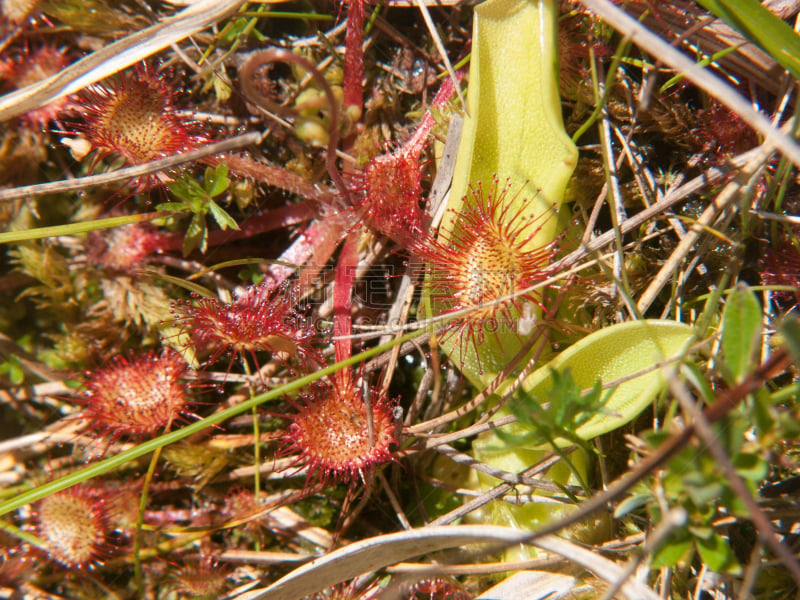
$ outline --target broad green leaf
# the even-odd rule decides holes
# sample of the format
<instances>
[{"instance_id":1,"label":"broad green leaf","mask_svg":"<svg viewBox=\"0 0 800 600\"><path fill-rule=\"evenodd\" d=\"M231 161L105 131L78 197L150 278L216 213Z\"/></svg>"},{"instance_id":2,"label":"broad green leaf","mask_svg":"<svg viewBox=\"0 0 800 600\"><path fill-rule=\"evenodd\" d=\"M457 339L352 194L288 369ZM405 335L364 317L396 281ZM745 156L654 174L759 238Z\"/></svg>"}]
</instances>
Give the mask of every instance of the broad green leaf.
<instances>
[{"instance_id":1,"label":"broad green leaf","mask_svg":"<svg viewBox=\"0 0 800 600\"><path fill-rule=\"evenodd\" d=\"M676 322L660 320L645 320L622 323L596 331L567 349L523 382L522 387L532 398L547 398L554 383L553 372L570 371L578 389L592 389L597 381L610 384L620 381L608 396L604 406L607 412L597 414L576 428L574 436L587 440L622 426L636 417L662 391L664 380L658 363L679 356L694 337L694 328ZM550 450L540 447L509 446L492 430L476 437L472 449L474 458L492 467L513 473L519 473L543 459ZM561 517L572 508L558 504L534 502L519 507L493 502L491 523L527 527ZM558 485L580 485L577 474L584 478L586 454L579 449L567 457L575 470L570 470L562 459L542 477ZM585 539L603 532L603 523L599 521L570 532ZM484 490L497 484L497 479L479 474L479 480ZM515 434L525 433L520 423L503 428ZM508 409L503 407L497 415L508 414ZM568 445L565 439L558 445Z\"/></svg>"},{"instance_id":2,"label":"broad green leaf","mask_svg":"<svg viewBox=\"0 0 800 600\"><path fill-rule=\"evenodd\" d=\"M650 492L646 494L637 494L627 498L618 504L614 511L614 518L619 519L645 506L649 503L653 501L653 496Z\"/></svg>"},{"instance_id":3,"label":"broad green leaf","mask_svg":"<svg viewBox=\"0 0 800 600\"><path fill-rule=\"evenodd\" d=\"M734 457L733 462L737 472L742 478L751 483L756 484L760 484L765 480L769 473L770 468L768 463L757 454L749 453L740 453Z\"/></svg>"},{"instance_id":4,"label":"broad green leaf","mask_svg":"<svg viewBox=\"0 0 800 600\"><path fill-rule=\"evenodd\" d=\"M721 341L725 362L734 379L733 383L739 383L747 376L754 366L753 357L760 338L762 323L762 314L761 307L754 293L746 285L737 285L729 296L723 313L721 327L722 337Z\"/></svg>"},{"instance_id":5,"label":"broad green leaf","mask_svg":"<svg viewBox=\"0 0 800 600\"><path fill-rule=\"evenodd\" d=\"M773 59L790 72L796 79L800 79L800 36L785 22L772 13L757 0L699 0L698 3L725 21L740 32L747 38L761 46Z\"/></svg>"},{"instance_id":6,"label":"broad green leaf","mask_svg":"<svg viewBox=\"0 0 800 600\"><path fill-rule=\"evenodd\" d=\"M481 183L487 189L495 176L503 186L508 181L511 191L505 198L517 220L533 219L549 212L552 216L540 219L541 229L525 241L525 250L546 246L556 238L561 228L560 220L551 212L560 206L565 188L577 161L577 150L563 128L557 76L557 35L558 3L554 0L488 0L475 8L472 52L467 103L469 114L465 121L455 167L450 198L440 229L451 231L460 211L470 202L468 189ZM492 380L522 348L524 341L513 326L496 334L487 335L477 345L454 334L442 340L442 347L473 383L483 385ZM431 306L430 295L423 291L423 306L432 317L446 311L446 307ZM540 308L534 307L530 319L538 316ZM511 307L512 319L516 318L517 309Z\"/></svg>"},{"instance_id":7,"label":"broad green leaf","mask_svg":"<svg viewBox=\"0 0 800 600\"><path fill-rule=\"evenodd\" d=\"M779 324L779 329L784 339L785 343L795 362L800 364L800 323L796 317L788 316Z\"/></svg>"},{"instance_id":8,"label":"broad green leaf","mask_svg":"<svg viewBox=\"0 0 800 600\"><path fill-rule=\"evenodd\" d=\"M544 367L539 369L523 382L523 389L532 396L545 397L547 391L552 384L552 370L561 370L569 368L578 387L582 389L591 389L598 379L604 384L612 384L621 379L637 375L618 384L603 407L614 415L599 414L578 428L575 433L578 437L587 440L620 427L635 418L644 408L650 404L663 387L663 375L656 365L660 362L679 356L687 344L694 336L694 330L689 326L671 321L659 320L642 320L622 323L596 331L565 350ZM642 374L635 374L650 369Z\"/></svg>"},{"instance_id":9,"label":"broad green leaf","mask_svg":"<svg viewBox=\"0 0 800 600\"><path fill-rule=\"evenodd\" d=\"M656 366L659 362L679 356L694 335L692 327L671 321L655 320L626 322L599 330L582 339L532 374L521 384L526 393L535 398L545 399L554 383L552 373L569 369L578 389L592 389L598 379L606 385L625 379L616 385L604 404L606 410L577 427L573 433L576 437L587 440L620 427L638 416L644 408L650 404L664 386L662 371ZM473 443L474 456L492 466L511 472L518 472L534 464L548 450L541 446L525 448L508 444L494 432L490 431L479 436ZM514 434L524 434L522 424L515 424L504 428ZM570 479L568 474L557 481L565 484ZM508 414L508 408L502 408L499 414Z\"/></svg>"}]
</instances>

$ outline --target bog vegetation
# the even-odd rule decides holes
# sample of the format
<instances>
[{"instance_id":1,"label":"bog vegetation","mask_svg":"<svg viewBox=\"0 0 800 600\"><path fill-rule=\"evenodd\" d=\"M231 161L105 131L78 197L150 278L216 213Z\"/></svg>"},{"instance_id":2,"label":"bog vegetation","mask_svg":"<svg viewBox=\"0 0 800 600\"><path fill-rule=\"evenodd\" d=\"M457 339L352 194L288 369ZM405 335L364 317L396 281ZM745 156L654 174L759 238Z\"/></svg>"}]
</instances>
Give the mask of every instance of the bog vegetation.
<instances>
[{"instance_id":1,"label":"bog vegetation","mask_svg":"<svg viewBox=\"0 0 800 600\"><path fill-rule=\"evenodd\" d=\"M1 0L0 35L0 596L6 598L505 598L796 598L798 587L798 389L800 269L800 147L795 141L800 39L793 29L800 2L715 1L489 0L480 3L197 0L193 2Z\"/></svg>"}]
</instances>

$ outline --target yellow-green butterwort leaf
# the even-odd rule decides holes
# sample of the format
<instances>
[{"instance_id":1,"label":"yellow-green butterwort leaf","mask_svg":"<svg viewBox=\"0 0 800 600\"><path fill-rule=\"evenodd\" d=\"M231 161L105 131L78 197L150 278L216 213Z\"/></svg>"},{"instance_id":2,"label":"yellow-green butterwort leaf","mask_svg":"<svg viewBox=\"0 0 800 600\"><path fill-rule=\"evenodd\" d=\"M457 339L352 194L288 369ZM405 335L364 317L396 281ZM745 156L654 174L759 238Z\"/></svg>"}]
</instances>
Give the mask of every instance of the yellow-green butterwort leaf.
<instances>
[{"instance_id":1,"label":"yellow-green butterwort leaf","mask_svg":"<svg viewBox=\"0 0 800 600\"><path fill-rule=\"evenodd\" d=\"M556 214L577 160L577 150L563 127L557 73L557 33L558 3L554 0L488 0L475 8L473 41L467 102L469 114L466 118L456 161L450 198L439 231L439 238L460 254L457 223L464 220L464 211L478 203L477 194L470 192L481 188L488 201L502 206L495 214L503 213L512 223L493 224L496 228L510 230L518 239L506 239L493 246L489 239L480 241L485 249L469 259L472 278L495 277L499 269L510 282L517 276L509 266L519 259L507 250L510 244L518 254L548 247L558 236L562 226ZM461 335L442 336L441 346L468 379L480 387L495 378L524 345L524 335L520 334L516 322L521 316L520 303L506 303L507 311L495 332L493 323L486 323L486 333L476 342ZM431 293L431 279L423 292L422 307L429 317L454 311L455 303L452 295L436 298ZM536 303L529 303L526 319L536 319L542 310ZM516 223L534 222L536 227L520 228ZM494 300L490 295L476 294L484 302ZM508 257L493 264L484 258ZM462 290L461 298L473 294Z\"/></svg>"}]
</instances>

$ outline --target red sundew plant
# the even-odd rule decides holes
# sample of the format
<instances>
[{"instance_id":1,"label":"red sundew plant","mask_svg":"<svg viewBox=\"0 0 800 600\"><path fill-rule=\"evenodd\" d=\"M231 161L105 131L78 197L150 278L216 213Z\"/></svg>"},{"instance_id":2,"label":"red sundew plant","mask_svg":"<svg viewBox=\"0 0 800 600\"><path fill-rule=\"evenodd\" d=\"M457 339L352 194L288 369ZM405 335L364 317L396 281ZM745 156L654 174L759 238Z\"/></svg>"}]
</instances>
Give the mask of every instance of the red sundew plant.
<instances>
[{"instance_id":1,"label":"red sundew plant","mask_svg":"<svg viewBox=\"0 0 800 600\"><path fill-rule=\"evenodd\" d=\"M70 569L90 569L98 566L112 554L113 546L110 541L112 530L109 517L106 497L96 489L88 485L78 485L45 498L36 506L35 513L36 532L45 544L45 550L51 559Z\"/></svg>"},{"instance_id":2,"label":"red sundew plant","mask_svg":"<svg viewBox=\"0 0 800 600\"><path fill-rule=\"evenodd\" d=\"M404 600L470 600L471 596L454 580L448 578L436 577L419 581L412 585L404 596Z\"/></svg>"},{"instance_id":3,"label":"red sundew plant","mask_svg":"<svg viewBox=\"0 0 800 600\"><path fill-rule=\"evenodd\" d=\"M353 188L360 190L361 209L365 211L366 224L396 241L403 246L408 246L423 228L421 204L423 168L422 154L435 123L433 112L427 111L414 134L399 149L375 157L368 163L363 172L353 177ZM432 110L442 110L455 93L455 85L449 79L442 84L431 104Z\"/></svg>"},{"instance_id":4,"label":"red sundew plant","mask_svg":"<svg viewBox=\"0 0 800 600\"><path fill-rule=\"evenodd\" d=\"M523 218L521 209L514 206L518 196L510 196L509 184L502 186L495 178L486 191L481 185L470 189L468 205L454 221L451 230L440 231L437 239L425 237L413 244L412 251L415 256L428 264L429 296L436 315L465 310L470 312L448 325L445 335L456 334L463 344L469 340L477 347L483 342L487 323L515 332L519 316L524 314L526 305L532 303L541 308L541 291L523 291L552 276L549 266L557 251L556 242L535 246L534 239L544 220L552 217L546 213L530 219Z\"/></svg>"},{"instance_id":5,"label":"red sundew plant","mask_svg":"<svg viewBox=\"0 0 800 600\"><path fill-rule=\"evenodd\" d=\"M782 290L775 292L775 297L785 304L796 305L800 300L800 253L795 245L789 242L785 242L775 248L767 247L758 261L761 279L764 285L771 286L787 286L795 289L791 291Z\"/></svg>"},{"instance_id":6,"label":"red sundew plant","mask_svg":"<svg viewBox=\"0 0 800 600\"><path fill-rule=\"evenodd\" d=\"M202 298L197 300L176 302L172 309L176 325L190 336L196 349L210 352L209 362L213 363L225 353L237 354L243 359L248 353L257 363L256 352L280 354L293 362L306 366L323 362L313 347L313 330L298 314L288 286L273 287L269 285L255 286L231 302L226 303L214 298Z\"/></svg>"},{"instance_id":7,"label":"red sundew plant","mask_svg":"<svg viewBox=\"0 0 800 600\"><path fill-rule=\"evenodd\" d=\"M35 564L35 558L10 537L0 532L0 586L10 587L18 585L18 582L27 575L29 575Z\"/></svg>"},{"instance_id":8,"label":"red sundew plant","mask_svg":"<svg viewBox=\"0 0 800 600\"><path fill-rule=\"evenodd\" d=\"M7 87L18 89L37 82L57 73L67 66L70 62L65 49L48 45L44 45L33 50L26 49L18 57L0 61L0 81L5 81ZM66 96L25 114L22 118L23 122L32 126L43 128L56 119L62 114L74 108L73 96Z\"/></svg>"},{"instance_id":9,"label":"red sundew plant","mask_svg":"<svg viewBox=\"0 0 800 600\"><path fill-rule=\"evenodd\" d=\"M199 560L187 563L170 573L169 582L171 588L179 597L183 597L204 600L218 599L227 586L227 579L230 574L230 569L220 566L215 558L203 555Z\"/></svg>"},{"instance_id":10,"label":"red sundew plant","mask_svg":"<svg viewBox=\"0 0 800 600\"><path fill-rule=\"evenodd\" d=\"M422 229L422 212L420 205L422 195L420 157L420 152L400 152L381 155L371 160L360 177L363 188L364 204L366 211L366 221L369 226L383 233L404 246L410 243L413 233Z\"/></svg>"},{"instance_id":11,"label":"red sundew plant","mask_svg":"<svg viewBox=\"0 0 800 600\"><path fill-rule=\"evenodd\" d=\"M149 255L162 248L167 237L149 224L132 224L107 231L89 233L87 244L87 259L89 263L112 271L128 272L140 265Z\"/></svg>"},{"instance_id":12,"label":"red sundew plant","mask_svg":"<svg viewBox=\"0 0 800 600\"><path fill-rule=\"evenodd\" d=\"M390 446L396 442L394 417L391 404L386 398L380 397L373 390L369 390L369 408L354 382L347 385L335 385L317 388L311 395L304 396L294 415L286 416L292 421L285 433L285 444L281 454L298 454L294 466L306 470L308 483L352 483L359 479L364 483L369 473L377 467L392 460Z\"/></svg>"},{"instance_id":13,"label":"red sundew plant","mask_svg":"<svg viewBox=\"0 0 800 600\"><path fill-rule=\"evenodd\" d=\"M19 25L23 23L28 17L32 15L40 2L40 0L2 0L0 3L0 21L5 19L14 24Z\"/></svg>"},{"instance_id":14,"label":"red sundew plant","mask_svg":"<svg viewBox=\"0 0 800 600\"><path fill-rule=\"evenodd\" d=\"M376 467L392 460L390 446L396 442L394 421L390 401L364 385L363 394L361 388L362 376L357 376L350 367L335 373L329 386L317 386L311 394L303 397L295 415L284 415L292 421L284 436L283 454L296 454L295 467L306 470L307 483L355 482L357 477L366 484L368 474ZM333 309L334 353L337 361L347 360L352 355L351 326L352 289L358 257L357 245L353 238L346 241L338 260L334 284Z\"/></svg>"},{"instance_id":15,"label":"red sundew plant","mask_svg":"<svg viewBox=\"0 0 800 600\"><path fill-rule=\"evenodd\" d=\"M129 357L116 356L104 367L86 375L86 390L79 400L85 407L83 416L92 424L92 430L113 440L122 436L138 439L152 436L167 428L182 416L190 400L188 384L184 379L188 369L184 360L175 350L167 349L158 354L153 351Z\"/></svg>"},{"instance_id":16,"label":"red sundew plant","mask_svg":"<svg viewBox=\"0 0 800 600\"><path fill-rule=\"evenodd\" d=\"M91 162L92 168L105 157L117 157L127 165L137 165L192 149L206 139L195 132L197 124L176 115L174 107L174 94L164 76L153 73L150 67L144 65L102 83L91 86L80 94L78 101L84 120L77 128L85 137L94 153Z\"/></svg>"},{"instance_id":17,"label":"red sundew plant","mask_svg":"<svg viewBox=\"0 0 800 600\"><path fill-rule=\"evenodd\" d=\"M221 508L220 512L227 520L245 520L242 529L250 533L258 533L261 528L261 521L259 517L255 517L262 508L257 498L251 489L247 489L243 487L237 487L228 491Z\"/></svg>"},{"instance_id":18,"label":"red sundew plant","mask_svg":"<svg viewBox=\"0 0 800 600\"><path fill-rule=\"evenodd\" d=\"M728 156L737 154L748 150L756 145L758 141L757 135L749 125L740 117L716 100L711 100L707 109L698 112L696 126L692 131L695 141L707 155L714 156L717 162L724 163Z\"/></svg>"}]
</instances>

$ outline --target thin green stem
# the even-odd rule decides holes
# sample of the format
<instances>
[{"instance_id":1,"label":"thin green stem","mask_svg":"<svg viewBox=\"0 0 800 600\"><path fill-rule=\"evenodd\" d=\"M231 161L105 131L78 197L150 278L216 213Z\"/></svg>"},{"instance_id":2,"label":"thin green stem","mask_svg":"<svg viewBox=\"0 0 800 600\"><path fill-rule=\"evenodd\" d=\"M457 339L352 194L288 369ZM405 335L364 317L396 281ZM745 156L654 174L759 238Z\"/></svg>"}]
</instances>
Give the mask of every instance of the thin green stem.
<instances>
[{"instance_id":1,"label":"thin green stem","mask_svg":"<svg viewBox=\"0 0 800 600\"><path fill-rule=\"evenodd\" d=\"M20 529L8 522L0 521L0 530L33 546L42 550L46 551L46 547L44 541L27 531Z\"/></svg>"},{"instance_id":2,"label":"thin green stem","mask_svg":"<svg viewBox=\"0 0 800 600\"><path fill-rule=\"evenodd\" d=\"M138 509L137 521L134 536L133 555L134 577L140 598L145 598L145 589L143 576L141 568L141 556L140 556L142 537L142 530L144 519L144 515L147 504L149 492L149 487L152 481L157 463L160 457L163 446L156 448L151 459L144 481Z\"/></svg>"},{"instance_id":3,"label":"thin green stem","mask_svg":"<svg viewBox=\"0 0 800 600\"><path fill-rule=\"evenodd\" d=\"M627 54L631 46L631 41L625 37L618 47L606 76L601 97L597 100L596 105L594 110L587 120L581 125L572 137L573 143L576 143L583 135L597 120L601 115L614 84L616 78L616 74L623 57ZM593 80L596 80L595 60L591 60L591 65ZM593 51L590 45L589 51L593 54Z\"/></svg>"},{"instance_id":4,"label":"thin green stem","mask_svg":"<svg viewBox=\"0 0 800 600\"><path fill-rule=\"evenodd\" d=\"M153 213L137 214L100 219L84 222L6 232L0 233L0 244L14 243L39 239L63 236L70 236L93 231L149 221L167 216L169 212L151 212Z\"/></svg>"},{"instance_id":5,"label":"thin green stem","mask_svg":"<svg viewBox=\"0 0 800 600\"><path fill-rule=\"evenodd\" d=\"M260 465L260 431L257 406L252 407L253 434L254 438L253 445L254 477L254 496L258 504L261 498ZM249 379L252 375L252 371L248 362L244 355L242 355L242 362L245 373ZM250 397L254 397L254 388L250 380L247 384ZM255 551L261 551L260 542L257 537Z\"/></svg>"}]
</instances>

